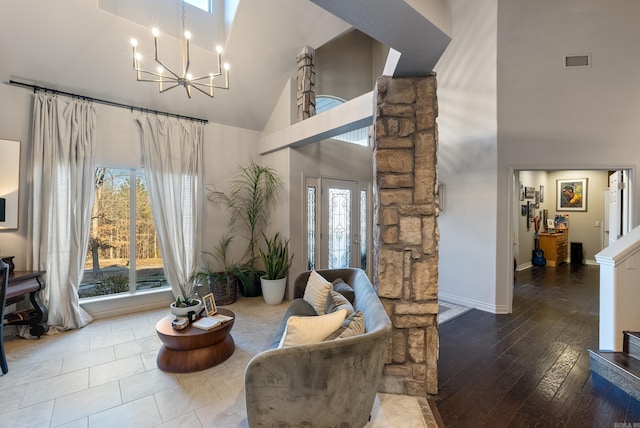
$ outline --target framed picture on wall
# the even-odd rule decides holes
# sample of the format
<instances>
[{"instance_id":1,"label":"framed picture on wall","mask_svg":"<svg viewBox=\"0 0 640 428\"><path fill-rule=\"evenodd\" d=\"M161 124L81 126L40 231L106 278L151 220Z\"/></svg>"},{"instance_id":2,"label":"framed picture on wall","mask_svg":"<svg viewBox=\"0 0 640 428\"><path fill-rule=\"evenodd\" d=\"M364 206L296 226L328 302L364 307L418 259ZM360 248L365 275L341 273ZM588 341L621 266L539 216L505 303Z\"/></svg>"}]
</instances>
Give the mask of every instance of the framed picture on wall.
<instances>
[{"instance_id":1,"label":"framed picture on wall","mask_svg":"<svg viewBox=\"0 0 640 428\"><path fill-rule=\"evenodd\" d=\"M525 198L528 199L533 199L535 194L535 188L533 187L525 187Z\"/></svg>"},{"instance_id":2,"label":"framed picture on wall","mask_svg":"<svg viewBox=\"0 0 640 428\"><path fill-rule=\"evenodd\" d=\"M581 178L577 179L557 179L557 211L587 211L587 195L588 185L587 178Z\"/></svg>"},{"instance_id":3,"label":"framed picture on wall","mask_svg":"<svg viewBox=\"0 0 640 428\"><path fill-rule=\"evenodd\" d=\"M540 185L539 194L539 202L542 203L544 202L544 186L542 185Z\"/></svg>"},{"instance_id":4,"label":"framed picture on wall","mask_svg":"<svg viewBox=\"0 0 640 428\"><path fill-rule=\"evenodd\" d=\"M520 201L524 201L525 197L524 192L524 186L521 180L519 183L519 199Z\"/></svg>"},{"instance_id":5,"label":"framed picture on wall","mask_svg":"<svg viewBox=\"0 0 640 428\"><path fill-rule=\"evenodd\" d=\"M535 191L535 195L534 200L536 210L537 209L539 208L540 199L540 195L539 191Z\"/></svg>"},{"instance_id":6,"label":"framed picture on wall","mask_svg":"<svg viewBox=\"0 0 640 428\"><path fill-rule=\"evenodd\" d=\"M527 216L527 205L521 205L521 216Z\"/></svg>"}]
</instances>

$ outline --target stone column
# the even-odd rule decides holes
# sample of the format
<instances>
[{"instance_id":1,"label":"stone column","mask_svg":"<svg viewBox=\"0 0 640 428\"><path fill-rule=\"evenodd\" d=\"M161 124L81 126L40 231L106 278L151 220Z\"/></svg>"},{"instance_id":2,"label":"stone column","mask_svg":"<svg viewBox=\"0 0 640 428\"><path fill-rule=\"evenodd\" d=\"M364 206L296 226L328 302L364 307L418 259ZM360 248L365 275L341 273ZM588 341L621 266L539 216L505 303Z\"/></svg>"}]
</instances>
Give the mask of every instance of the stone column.
<instances>
[{"instance_id":1,"label":"stone column","mask_svg":"<svg viewBox=\"0 0 640 428\"><path fill-rule=\"evenodd\" d=\"M437 393L438 327L437 323L438 305L437 297L438 285L437 174L436 154L437 146L437 118L436 76L396 78L383 76L377 79L376 99L374 157L375 184L374 189L374 281L383 304L393 324L392 344L388 349L381 388L383 392L421 396Z\"/></svg>"},{"instance_id":2,"label":"stone column","mask_svg":"<svg viewBox=\"0 0 640 428\"><path fill-rule=\"evenodd\" d=\"M298 70L297 75L297 116L298 122L315 115L315 95L315 84L316 80L314 60L315 50L307 45L297 56L297 66Z\"/></svg>"}]
</instances>

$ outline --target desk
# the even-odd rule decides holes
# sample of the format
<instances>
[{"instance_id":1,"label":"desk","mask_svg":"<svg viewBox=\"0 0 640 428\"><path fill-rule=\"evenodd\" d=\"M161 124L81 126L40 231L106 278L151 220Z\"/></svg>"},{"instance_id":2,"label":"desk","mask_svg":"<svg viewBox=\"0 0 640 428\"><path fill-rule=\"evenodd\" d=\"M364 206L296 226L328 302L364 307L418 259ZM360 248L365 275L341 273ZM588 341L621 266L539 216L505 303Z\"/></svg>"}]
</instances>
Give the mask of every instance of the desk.
<instances>
[{"instance_id":1,"label":"desk","mask_svg":"<svg viewBox=\"0 0 640 428\"><path fill-rule=\"evenodd\" d=\"M40 299L39 294L40 290L44 289L45 285L43 277L45 271L14 271L9 277L6 299L6 306L22 301L27 294L34 309L19 312L15 314L7 314L5 316L9 315L10 321L5 325L30 325L30 335L39 337L47 332L49 328L46 323L48 315L48 311Z\"/></svg>"},{"instance_id":2,"label":"desk","mask_svg":"<svg viewBox=\"0 0 640 428\"><path fill-rule=\"evenodd\" d=\"M183 373L203 370L221 363L230 357L236 348L230 332L236 318L232 311L222 308L218 308L218 313L234 318L210 330L203 330L190 326L182 330L174 330L171 323L175 316L169 315L163 318L157 323L156 328L159 338L163 344L157 355L157 364L160 369L168 372Z\"/></svg>"}]
</instances>

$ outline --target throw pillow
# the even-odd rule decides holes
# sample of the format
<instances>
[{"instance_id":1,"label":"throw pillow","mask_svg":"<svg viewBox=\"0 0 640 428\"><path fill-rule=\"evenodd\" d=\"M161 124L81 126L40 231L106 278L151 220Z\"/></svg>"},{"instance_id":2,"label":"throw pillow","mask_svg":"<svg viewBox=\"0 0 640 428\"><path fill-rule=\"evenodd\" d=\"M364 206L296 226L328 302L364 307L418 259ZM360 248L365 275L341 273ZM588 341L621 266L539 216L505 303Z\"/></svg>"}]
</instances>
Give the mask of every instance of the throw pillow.
<instances>
[{"instance_id":1,"label":"throw pillow","mask_svg":"<svg viewBox=\"0 0 640 428\"><path fill-rule=\"evenodd\" d=\"M352 287L345 282L341 278L337 278L337 279L333 281L333 289L347 298L352 305L355 299L355 293Z\"/></svg>"},{"instance_id":2,"label":"throw pillow","mask_svg":"<svg viewBox=\"0 0 640 428\"><path fill-rule=\"evenodd\" d=\"M325 313L331 313L337 310L341 309L345 309L347 312L347 317L351 315L355 311L351 303L341 294L335 291L330 290L326 302Z\"/></svg>"},{"instance_id":3,"label":"throw pillow","mask_svg":"<svg viewBox=\"0 0 640 428\"><path fill-rule=\"evenodd\" d=\"M314 270L312 270L309 276L303 297L303 299L311 305L319 315L325 314L325 307L328 293L332 288L332 284Z\"/></svg>"},{"instance_id":4,"label":"throw pillow","mask_svg":"<svg viewBox=\"0 0 640 428\"><path fill-rule=\"evenodd\" d=\"M283 347L316 343L322 341L333 332L339 328L346 317L346 310L342 309L330 314L307 317L292 316L288 319L285 331L279 347Z\"/></svg>"},{"instance_id":5,"label":"throw pillow","mask_svg":"<svg viewBox=\"0 0 640 428\"><path fill-rule=\"evenodd\" d=\"M365 333L364 315L361 311L357 311L343 321L340 327L326 338L325 340L330 340L349 337L354 336Z\"/></svg>"}]
</instances>

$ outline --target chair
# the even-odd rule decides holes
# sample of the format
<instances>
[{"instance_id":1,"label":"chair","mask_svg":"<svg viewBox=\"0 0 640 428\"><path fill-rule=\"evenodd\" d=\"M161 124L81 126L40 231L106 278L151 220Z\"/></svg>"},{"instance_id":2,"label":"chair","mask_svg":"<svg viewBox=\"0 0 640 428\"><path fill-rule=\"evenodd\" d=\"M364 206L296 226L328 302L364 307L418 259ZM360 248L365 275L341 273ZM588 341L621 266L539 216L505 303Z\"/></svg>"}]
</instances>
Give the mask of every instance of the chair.
<instances>
[{"instance_id":1,"label":"chair","mask_svg":"<svg viewBox=\"0 0 640 428\"><path fill-rule=\"evenodd\" d=\"M4 320L4 315L9 276L9 265L4 262L5 261L0 260L0 367L4 375L8 372L8 367L4 350L4 338L3 334Z\"/></svg>"}]
</instances>

